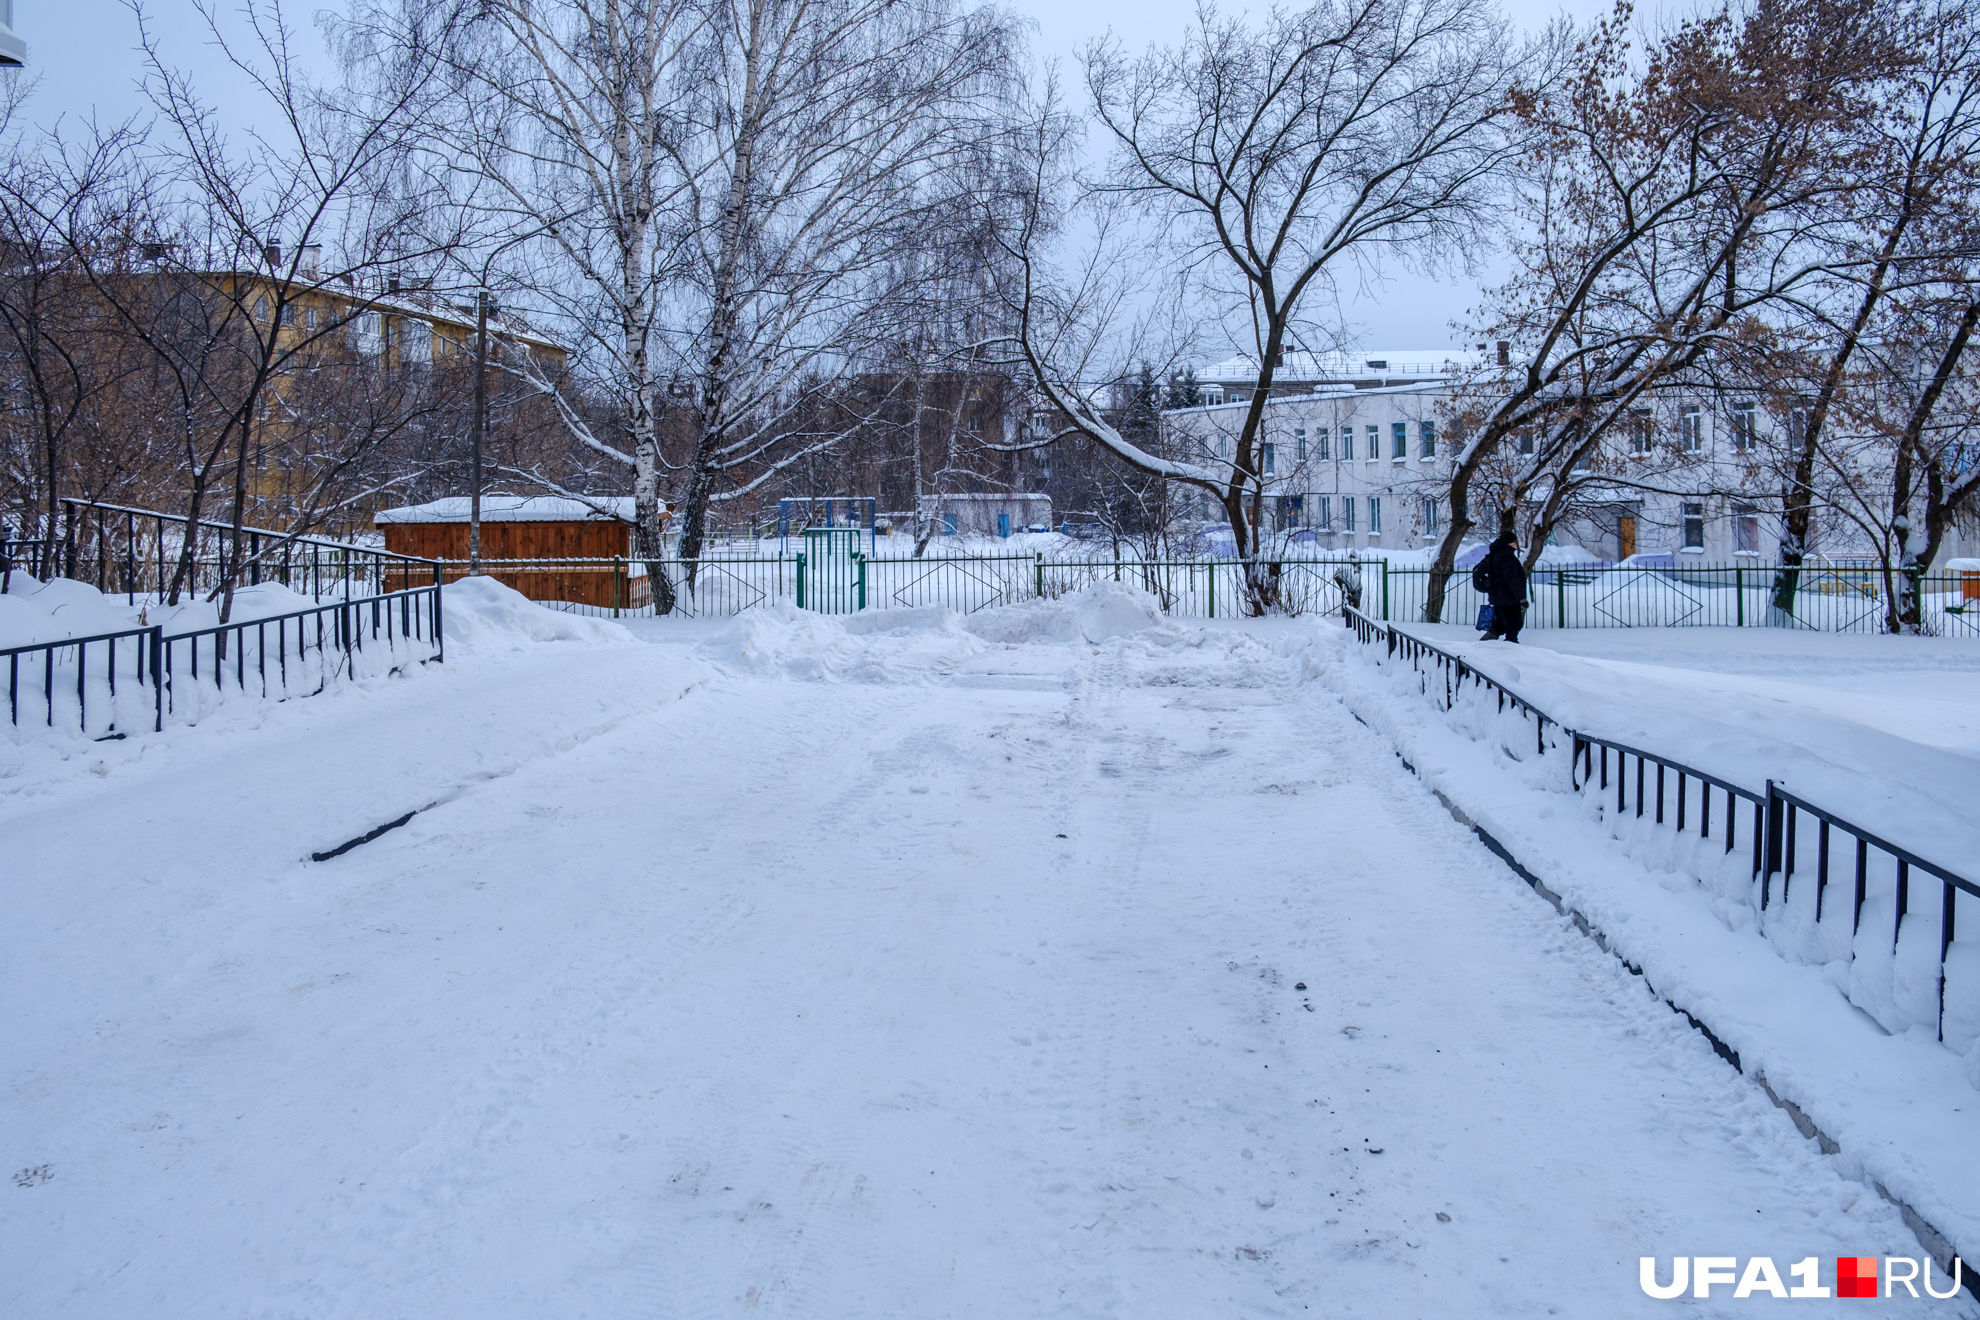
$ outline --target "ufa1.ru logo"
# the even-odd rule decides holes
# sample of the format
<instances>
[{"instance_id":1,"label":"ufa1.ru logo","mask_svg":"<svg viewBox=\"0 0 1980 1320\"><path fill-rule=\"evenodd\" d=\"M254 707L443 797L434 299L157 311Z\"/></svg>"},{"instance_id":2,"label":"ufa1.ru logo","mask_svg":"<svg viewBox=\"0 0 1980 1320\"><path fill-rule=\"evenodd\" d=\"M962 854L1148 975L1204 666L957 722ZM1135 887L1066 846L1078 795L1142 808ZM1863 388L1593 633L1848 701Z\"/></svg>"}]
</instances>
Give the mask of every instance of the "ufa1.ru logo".
<instances>
[{"instance_id":1,"label":"ufa1.ru logo","mask_svg":"<svg viewBox=\"0 0 1980 1320\"><path fill-rule=\"evenodd\" d=\"M1880 1280L1878 1256L1835 1257L1834 1287L1820 1282L1820 1258L1808 1257L1789 1266L1786 1273L1793 1285L1784 1282L1771 1257L1760 1256L1748 1258L1742 1271L1737 1257L1676 1257L1672 1259L1668 1282L1660 1282L1659 1257L1640 1257L1639 1279L1643 1291L1653 1298L1710 1297L1714 1286L1731 1285L1734 1299L1762 1295L1778 1298L1811 1299L1892 1297L1900 1286L1916 1299L1921 1283L1926 1296L1942 1299L1954 1297L1962 1287L1962 1262L1954 1257L1949 1290L1941 1292L1933 1288L1931 1258L1884 1257Z\"/></svg>"}]
</instances>

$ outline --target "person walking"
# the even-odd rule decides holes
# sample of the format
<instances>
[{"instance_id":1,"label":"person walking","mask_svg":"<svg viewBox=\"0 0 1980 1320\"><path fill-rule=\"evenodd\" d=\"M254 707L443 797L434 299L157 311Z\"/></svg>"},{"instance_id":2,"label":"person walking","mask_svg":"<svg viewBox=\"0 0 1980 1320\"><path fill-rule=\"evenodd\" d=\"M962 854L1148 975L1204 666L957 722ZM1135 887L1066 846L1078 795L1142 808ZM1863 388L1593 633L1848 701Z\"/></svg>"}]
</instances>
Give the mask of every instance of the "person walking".
<instances>
[{"instance_id":1,"label":"person walking","mask_svg":"<svg viewBox=\"0 0 1980 1320\"><path fill-rule=\"evenodd\" d=\"M1496 640L1502 637L1509 642L1518 643L1527 601L1527 573L1519 557L1515 533L1509 530L1501 534L1490 546L1484 564L1488 598L1494 615L1489 630L1481 636L1480 641Z\"/></svg>"}]
</instances>

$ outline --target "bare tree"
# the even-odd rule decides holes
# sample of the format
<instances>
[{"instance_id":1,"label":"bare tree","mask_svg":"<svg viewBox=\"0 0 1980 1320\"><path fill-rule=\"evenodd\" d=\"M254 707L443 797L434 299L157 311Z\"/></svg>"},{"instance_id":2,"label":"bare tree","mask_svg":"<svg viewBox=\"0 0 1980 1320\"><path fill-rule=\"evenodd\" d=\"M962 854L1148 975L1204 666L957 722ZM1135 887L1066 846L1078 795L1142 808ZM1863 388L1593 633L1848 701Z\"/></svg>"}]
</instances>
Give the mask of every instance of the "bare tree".
<instances>
[{"instance_id":1,"label":"bare tree","mask_svg":"<svg viewBox=\"0 0 1980 1320\"><path fill-rule=\"evenodd\" d=\"M1273 12L1257 26L1204 9L1182 45L1130 58L1114 43L1100 43L1087 54L1087 92L1116 149L1098 194L1126 202L1168 237L1202 294L1218 301L1257 366L1247 412L1227 455L1210 464L1161 462L1102 422L1076 385L1079 362L1067 327L1102 314L1110 296L1101 268L1049 289L1032 244L1044 234L1034 209L1020 216L1011 243L1025 270L1019 295L1025 358L1071 430L1108 447L1144 472L1205 490L1224 508L1246 563L1249 607L1260 614L1275 607L1275 586L1260 559L1261 426L1284 352L1331 339L1309 310L1349 279L1368 276L1378 262L1460 252L1471 246L1513 143L1501 130L1509 79L1520 62L1501 19L1478 0L1324 0L1298 12Z\"/></svg>"},{"instance_id":2,"label":"bare tree","mask_svg":"<svg viewBox=\"0 0 1980 1320\"><path fill-rule=\"evenodd\" d=\"M1518 503L1571 477L1605 444L1619 439L1655 387L1713 360L1754 362L1773 339L1765 314L1830 273L1833 254L1819 239L1847 215L1849 198L1864 185L1848 130L1902 56L1886 12L1870 0L1794 0L1682 22L1638 58L1631 56L1626 3L1587 37L1557 85L1521 90L1517 104L1538 140L1523 172L1515 274L1494 296L1489 336L1509 343L1508 357L1484 368L1462 393L1448 526L1432 566L1425 618L1438 621L1456 554L1474 525L1470 494L1482 470L1515 434L1535 437L1500 515L1508 527Z\"/></svg>"}]
</instances>

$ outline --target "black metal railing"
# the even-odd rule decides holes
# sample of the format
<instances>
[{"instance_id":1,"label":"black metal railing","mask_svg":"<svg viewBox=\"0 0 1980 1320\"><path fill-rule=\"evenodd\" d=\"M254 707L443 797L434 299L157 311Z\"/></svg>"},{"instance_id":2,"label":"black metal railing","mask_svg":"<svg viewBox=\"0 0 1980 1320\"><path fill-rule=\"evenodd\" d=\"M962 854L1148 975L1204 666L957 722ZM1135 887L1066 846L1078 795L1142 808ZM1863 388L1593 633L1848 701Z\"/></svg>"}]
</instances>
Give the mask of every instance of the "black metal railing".
<instances>
[{"instance_id":1,"label":"black metal railing","mask_svg":"<svg viewBox=\"0 0 1980 1320\"><path fill-rule=\"evenodd\" d=\"M1346 606L1342 617L1362 645L1385 643L1390 658L1408 658L1420 677L1419 690L1436 701L1425 664L1442 673L1442 708L1452 711L1468 685L1495 691L1501 713L1510 707L1535 720L1537 753L1547 752L1547 726L1556 727L1569 746L1569 791L1585 797L1592 789L1604 815L1631 816L1722 844L1721 853L1729 858L1741 845L1739 821L1743 806L1751 809L1744 845L1750 854L1749 895L1765 930L1769 909L1786 904L1800 861L1800 817L1805 814L1818 821L1813 922L1820 927L1832 871L1832 835L1842 833L1854 841L1850 942L1852 961L1871 880L1873 855L1889 860L1876 871L1890 873L1893 905L1891 947L1894 956L1903 935L1914 871L1940 883L1936 1033L1944 1040L1947 955L1957 930L1958 894L1980 898L1980 885L1908 848L1888 841L1803 798L1770 778L1758 792L1660 754L1566 727L1503 684L1480 673L1460 657ZM1714 835L1714 799L1724 803ZM1781 882L1778 900L1772 891L1776 877Z\"/></svg>"},{"instance_id":2,"label":"black metal railing","mask_svg":"<svg viewBox=\"0 0 1980 1320\"><path fill-rule=\"evenodd\" d=\"M174 714L194 723L211 705L204 695L209 687L223 697L231 689L266 700L316 694L338 677L364 677L360 667L383 651L380 672L408 663L445 659L441 587L429 585L379 595L332 601L297 611L167 635L161 626L30 644L0 651L6 675L10 725L72 728L90 737L120 737L139 730L139 714L155 733Z\"/></svg>"},{"instance_id":3,"label":"black metal railing","mask_svg":"<svg viewBox=\"0 0 1980 1320\"><path fill-rule=\"evenodd\" d=\"M1 649L0 659L6 666L10 724L20 727L25 696L31 716L39 706L45 727L56 728L58 704L62 713L61 725L68 725L72 694L76 728L89 735L92 696L91 647L100 648L101 663L96 672L101 685L94 708L107 716L97 729L99 736L117 737L130 730L118 728L120 647L127 658L124 692L150 690L140 709L150 716L152 731L162 730L165 686L159 679L162 627L150 627Z\"/></svg>"},{"instance_id":4,"label":"black metal railing","mask_svg":"<svg viewBox=\"0 0 1980 1320\"><path fill-rule=\"evenodd\" d=\"M382 648L393 661L444 660L441 588L425 586L373 596L329 602L312 608L162 637L161 665L165 716L179 713L184 703L174 681L182 673L195 692L209 686L223 693L231 676L234 690L264 698L316 694L338 675L355 678L368 650ZM202 711L195 700L187 713L195 720Z\"/></svg>"},{"instance_id":5,"label":"black metal railing","mask_svg":"<svg viewBox=\"0 0 1980 1320\"><path fill-rule=\"evenodd\" d=\"M49 543L43 538L18 538L0 534L0 594L11 589L13 575L17 570L38 579L44 575L43 568Z\"/></svg>"},{"instance_id":6,"label":"black metal railing","mask_svg":"<svg viewBox=\"0 0 1980 1320\"><path fill-rule=\"evenodd\" d=\"M239 587L274 581L315 600L375 595L438 581L434 561L322 538L250 527L235 532L231 524L93 501L63 500L63 522L49 568L63 576L92 584L104 594L124 594L133 605L141 598L164 600L175 591L188 595L217 594L231 577Z\"/></svg>"}]
</instances>

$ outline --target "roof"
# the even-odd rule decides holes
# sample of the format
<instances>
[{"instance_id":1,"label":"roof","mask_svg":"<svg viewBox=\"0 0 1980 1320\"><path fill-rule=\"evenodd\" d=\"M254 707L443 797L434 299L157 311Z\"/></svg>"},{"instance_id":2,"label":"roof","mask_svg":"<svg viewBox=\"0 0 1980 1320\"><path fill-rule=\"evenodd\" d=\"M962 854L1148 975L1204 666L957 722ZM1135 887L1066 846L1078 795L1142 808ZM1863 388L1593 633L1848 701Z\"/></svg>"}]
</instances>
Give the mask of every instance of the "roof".
<instances>
[{"instance_id":1,"label":"roof","mask_svg":"<svg viewBox=\"0 0 1980 1320\"><path fill-rule=\"evenodd\" d=\"M1483 355L1471 350L1448 348L1376 349L1322 354L1287 352L1274 374L1275 384L1315 381L1448 374L1480 365ZM1257 359L1240 354L1213 364L1198 371L1199 381L1255 382L1258 372Z\"/></svg>"},{"instance_id":2,"label":"roof","mask_svg":"<svg viewBox=\"0 0 1980 1320\"><path fill-rule=\"evenodd\" d=\"M603 496L584 499L546 496L526 497L491 495L482 497L482 522L505 522L634 521L633 499L629 496ZM374 518L375 525L403 524L464 523L470 521L470 498L448 497L425 504L380 511Z\"/></svg>"}]
</instances>

